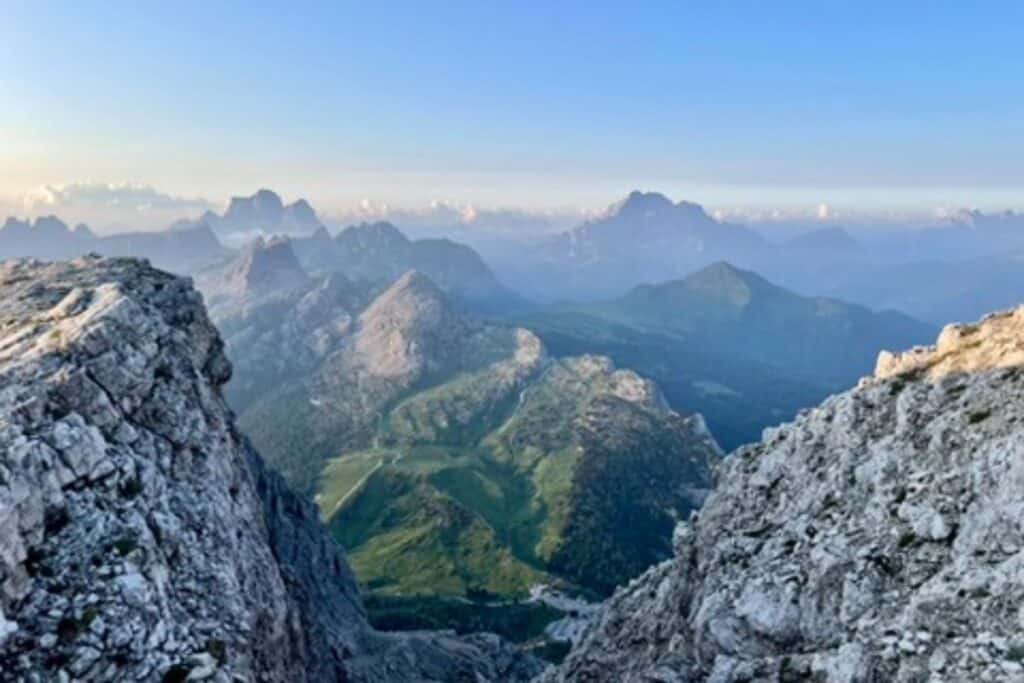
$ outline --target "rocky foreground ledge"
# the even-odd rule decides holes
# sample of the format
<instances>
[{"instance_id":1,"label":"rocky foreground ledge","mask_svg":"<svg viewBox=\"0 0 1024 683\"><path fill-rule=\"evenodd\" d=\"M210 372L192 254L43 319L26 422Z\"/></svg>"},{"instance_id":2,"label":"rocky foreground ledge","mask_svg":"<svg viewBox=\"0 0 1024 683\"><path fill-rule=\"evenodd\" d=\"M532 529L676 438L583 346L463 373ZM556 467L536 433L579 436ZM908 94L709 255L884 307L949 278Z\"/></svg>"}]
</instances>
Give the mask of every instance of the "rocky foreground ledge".
<instances>
[{"instance_id":1,"label":"rocky foreground ledge","mask_svg":"<svg viewBox=\"0 0 1024 683\"><path fill-rule=\"evenodd\" d=\"M547 673L548 681L662 681L666 682L815 681L862 683L889 681L1024 681L1024 369L1024 308L988 317L978 325L947 327L935 347L881 357L877 374L852 391L832 397L789 424L766 432L762 443L741 449L723 461L715 489L699 516L676 529L675 558L650 570L611 598L584 639L559 670Z\"/></svg>"},{"instance_id":2,"label":"rocky foreground ledge","mask_svg":"<svg viewBox=\"0 0 1024 683\"><path fill-rule=\"evenodd\" d=\"M87 258L67 263L9 262L0 267L0 679L18 681L516 681L538 674L541 666L490 635L461 639L442 634L381 634L369 628L353 577L310 505L291 494L238 433L220 392L231 373L219 337L189 281L162 273L137 260Z\"/></svg>"}]
</instances>

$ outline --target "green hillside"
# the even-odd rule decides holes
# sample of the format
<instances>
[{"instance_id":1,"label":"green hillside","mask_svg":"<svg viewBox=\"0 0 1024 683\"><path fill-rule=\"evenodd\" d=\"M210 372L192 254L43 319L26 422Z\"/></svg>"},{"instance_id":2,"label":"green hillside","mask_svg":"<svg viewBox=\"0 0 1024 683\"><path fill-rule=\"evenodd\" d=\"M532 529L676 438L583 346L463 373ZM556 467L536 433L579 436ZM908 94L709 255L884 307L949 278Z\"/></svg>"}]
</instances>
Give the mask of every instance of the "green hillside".
<instances>
[{"instance_id":1,"label":"green hillside","mask_svg":"<svg viewBox=\"0 0 1024 683\"><path fill-rule=\"evenodd\" d=\"M674 522L699 506L710 483L710 466L721 454L699 416L683 417L669 408L656 384L597 355L552 359L537 336L525 328L486 323L463 315L430 279L411 271L363 306L348 285L329 288L312 282L316 295L300 289L287 299L236 308L228 322L230 352L243 355L238 366L259 369L264 340L283 340L310 353L287 358L279 371L256 384L246 383L230 398L241 407L239 422L269 463L283 474L292 487L314 497L329 528L345 549L359 580L376 595L394 599L429 596L494 600L521 599L538 583L603 595L668 555ZM302 335L306 329L330 343L312 346Z\"/></svg>"},{"instance_id":2,"label":"green hillside","mask_svg":"<svg viewBox=\"0 0 1024 683\"><path fill-rule=\"evenodd\" d=\"M315 490L325 520L347 552L358 576L374 592L391 595L445 595L523 597L534 583L560 583L604 594L669 554L669 540L675 519L694 509L709 481L709 464L718 453L695 418L683 418L664 408L654 386L630 372L618 371L604 358L588 357L548 363L511 401L480 399L503 395L494 370L459 375L400 401L384 415L375 438L378 448L343 453L325 464ZM576 556L601 559L588 568L568 559Z\"/></svg>"}]
</instances>

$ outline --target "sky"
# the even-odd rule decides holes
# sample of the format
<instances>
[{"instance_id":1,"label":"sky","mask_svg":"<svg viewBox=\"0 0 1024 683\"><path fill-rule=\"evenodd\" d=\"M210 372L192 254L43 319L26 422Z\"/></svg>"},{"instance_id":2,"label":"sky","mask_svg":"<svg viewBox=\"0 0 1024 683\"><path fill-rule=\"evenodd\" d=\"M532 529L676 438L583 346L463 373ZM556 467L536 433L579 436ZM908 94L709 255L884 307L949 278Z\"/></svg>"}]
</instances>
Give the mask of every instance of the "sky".
<instances>
[{"instance_id":1,"label":"sky","mask_svg":"<svg viewBox=\"0 0 1024 683\"><path fill-rule=\"evenodd\" d=\"M854 211L926 211L939 207L1024 208L1024 4L939 2L503 3L458 2L112 3L7 0L0 11L0 203L38 208L53 193L111 194L111 202L150 191L166 212L221 205L229 196L271 186L287 198L308 197L322 212L346 212L363 199L410 208L437 201L569 214L606 206L634 188L658 190L716 208L815 210L821 204Z\"/></svg>"}]
</instances>

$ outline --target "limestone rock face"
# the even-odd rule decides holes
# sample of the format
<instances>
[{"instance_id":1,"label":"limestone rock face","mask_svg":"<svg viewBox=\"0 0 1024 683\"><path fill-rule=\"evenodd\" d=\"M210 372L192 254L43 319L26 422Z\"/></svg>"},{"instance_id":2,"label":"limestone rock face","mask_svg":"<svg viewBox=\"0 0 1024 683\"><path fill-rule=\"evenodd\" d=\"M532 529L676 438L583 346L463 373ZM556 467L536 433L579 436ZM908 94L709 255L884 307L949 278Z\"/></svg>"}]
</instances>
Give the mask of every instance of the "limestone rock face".
<instances>
[{"instance_id":1,"label":"limestone rock face","mask_svg":"<svg viewBox=\"0 0 1024 683\"><path fill-rule=\"evenodd\" d=\"M280 299L297 290L305 288L311 281L300 265L287 237L266 239L258 238L244 248L240 255L219 269L211 269L197 276L197 285L207 298L207 303L214 318L220 318L271 299Z\"/></svg>"},{"instance_id":2,"label":"limestone rock face","mask_svg":"<svg viewBox=\"0 0 1024 683\"><path fill-rule=\"evenodd\" d=\"M617 592L558 671L546 674L549 681L774 681L807 680L851 683L875 681L1024 681L1024 373L1021 368L1020 311L990 317L978 325L946 329L935 348L880 359L878 375L802 414L794 422L766 432L761 443L738 450L719 465L715 488L699 515L676 528L674 557Z\"/></svg>"},{"instance_id":3,"label":"limestone rock face","mask_svg":"<svg viewBox=\"0 0 1024 683\"><path fill-rule=\"evenodd\" d=\"M945 326L935 345L928 347L918 347L904 353L896 354L885 352L880 354L875 373L876 377L885 378L900 375L919 373L933 379L953 374L1024 366L1024 306L1010 311L999 312L988 316L976 324L958 324Z\"/></svg>"},{"instance_id":4,"label":"limestone rock face","mask_svg":"<svg viewBox=\"0 0 1024 683\"><path fill-rule=\"evenodd\" d=\"M218 335L189 281L166 275L137 260L88 258L66 263L9 262L0 267L0 617L0 676L3 680L178 681L378 681L521 680L538 672L538 665L489 635L462 640L445 634L390 635L370 629L349 567L319 524L313 507L292 494L238 433L220 392L231 372Z\"/></svg>"},{"instance_id":5,"label":"limestone rock face","mask_svg":"<svg viewBox=\"0 0 1024 683\"><path fill-rule=\"evenodd\" d=\"M430 365L439 363L461 345L462 338L467 332L465 324L449 307L441 290L429 280L415 271L410 271L401 277L360 316L360 329L353 344L355 354L374 376L392 378L417 377L434 369Z\"/></svg>"}]
</instances>

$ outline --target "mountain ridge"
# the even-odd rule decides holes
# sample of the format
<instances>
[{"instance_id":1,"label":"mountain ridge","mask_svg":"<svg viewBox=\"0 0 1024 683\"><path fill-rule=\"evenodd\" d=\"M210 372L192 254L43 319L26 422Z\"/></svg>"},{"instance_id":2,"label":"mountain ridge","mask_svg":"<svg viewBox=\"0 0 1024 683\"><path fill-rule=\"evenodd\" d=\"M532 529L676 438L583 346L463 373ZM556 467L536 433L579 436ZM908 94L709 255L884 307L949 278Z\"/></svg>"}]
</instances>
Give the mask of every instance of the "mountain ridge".
<instances>
[{"instance_id":1,"label":"mountain ridge","mask_svg":"<svg viewBox=\"0 0 1024 683\"><path fill-rule=\"evenodd\" d=\"M762 430L794 415L800 410L853 383L873 370L880 349L920 344L934 337L935 328L892 311L874 312L862 306L828 298L800 296L751 271L718 261L679 280L638 286L618 298L599 302L554 305L510 319L535 331L555 355L572 355L585 351L602 353L659 381L672 405L683 412L702 412L718 438L730 449L758 439Z\"/></svg>"},{"instance_id":2,"label":"mountain ridge","mask_svg":"<svg viewBox=\"0 0 1024 683\"><path fill-rule=\"evenodd\" d=\"M976 324L946 327L934 346L879 357L877 373L778 428L767 430L762 441L734 452L716 468L716 487L698 515L676 527L674 557L616 593L560 668L541 678L546 681L611 680L712 680L725 682L801 679L856 683L878 680L1017 680L1021 675L1018 603L1024 594L1021 527L1022 425L1024 308L992 315Z\"/></svg>"},{"instance_id":3,"label":"mountain ridge","mask_svg":"<svg viewBox=\"0 0 1024 683\"><path fill-rule=\"evenodd\" d=\"M667 554L672 515L683 515L700 503L700 491L709 486L706 463L721 454L699 417L682 417L669 408L656 384L597 355L553 360L529 329L481 321L459 310L444 291L423 274L410 270L383 292L369 297L362 309L338 306L347 327L309 364L252 400L236 399L242 424L272 464L281 469L296 489L315 495L327 522L350 554L359 576L374 592L398 597L422 594L465 596L478 592L524 597L535 583L583 581L590 590L606 591ZM659 484L644 495L590 497L592 488L607 486L613 471L622 483L646 481L657 470ZM572 547L589 550L600 536L616 551L583 566L573 561ZM235 322L224 320L230 355L236 347ZM256 366L244 354L235 360L244 367ZM646 542L627 552L632 537ZM246 315L258 320L264 317L256 308ZM582 514L584 509L603 513L603 517Z\"/></svg>"}]
</instances>

